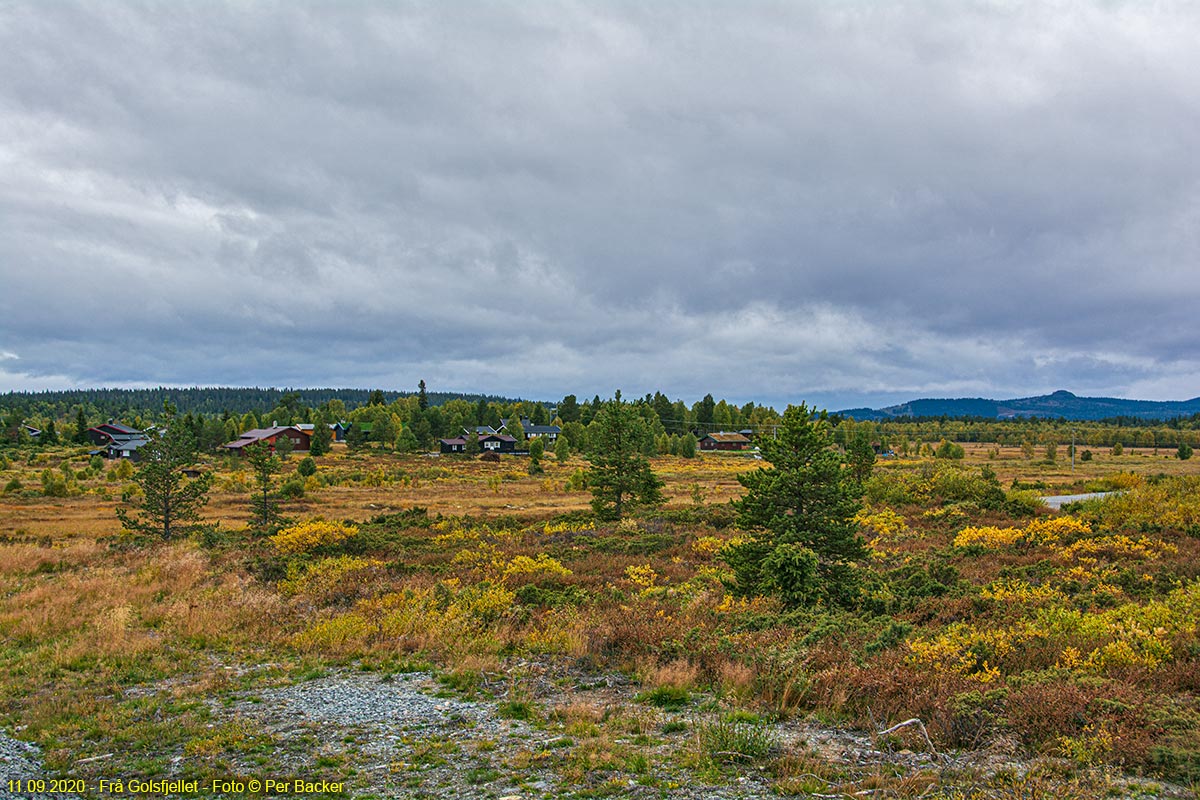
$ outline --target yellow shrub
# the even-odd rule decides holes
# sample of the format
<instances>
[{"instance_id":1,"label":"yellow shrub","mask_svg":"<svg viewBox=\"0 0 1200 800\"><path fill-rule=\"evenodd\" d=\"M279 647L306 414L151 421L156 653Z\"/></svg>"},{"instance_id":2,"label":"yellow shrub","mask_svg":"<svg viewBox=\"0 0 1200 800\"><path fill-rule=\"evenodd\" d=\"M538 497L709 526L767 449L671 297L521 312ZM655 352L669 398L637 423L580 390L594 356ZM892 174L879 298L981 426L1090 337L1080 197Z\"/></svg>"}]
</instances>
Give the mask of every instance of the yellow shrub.
<instances>
[{"instance_id":1,"label":"yellow shrub","mask_svg":"<svg viewBox=\"0 0 1200 800\"><path fill-rule=\"evenodd\" d=\"M515 598L515 594L501 586L487 583L481 583L463 590L455 600L455 605L464 613L486 623L497 619L512 608Z\"/></svg>"},{"instance_id":2,"label":"yellow shrub","mask_svg":"<svg viewBox=\"0 0 1200 800\"><path fill-rule=\"evenodd\" d=\"M321 520L312 520L282 530L270 539L280 553L293 554L308 552L318 547L336 544L352 537L358 533L358 528L355 526Z\"/></svg>"},{"instance_id":3,"label":"yellow shrub","mask_svg":"<svg viewBox=\"0 0 1200 800\"><path fill-rule=\"evenodd\" d=\"M1101 723L1100 728L1093 724L1085 727L1080 736L1076 737L1060 736L1058 742L1063 755L1080 765L1086 767L1098 765L1110 758L1113 752L1115 741L1114 737Z\"/></svg>"},{"instance_id":4,"label":"yellow shrub","mask_svg":"<svg viewBox=\"0 0 1200 800\"><path fill-rule=\"evenodd\" d=\"M504 568L502 577L506 579L517 576L537 576L541 577L556 576L568 576L573 573L557 560L544 553L540 553L534 558L522 555L515 556Z\"/></svg>"},{"instance_id":5,"label":"yellow shrub","mask_svg":"<svg viewBox=\"0 0 1200 800\"><path fill-rule=\"evenodd\" d=\"M898 538L908 533L909 529L904 518L893 510L885 508L876 511L864 508L855 515L854 520L860 527L866 529L864 532L879 538Z\"/></svg>"},{"instance_id":6,"label":"yellow shrub","mask_svg":"<svg viewBox=\"0 0 1200 800\"><path fill-rule=\"evenodd\" d=\"M758 612L768 609L772 602L771 598L760 596L747 599L735 597L731 594L725 593L721 601L713 610L719 613L735 613Z\"/></svg>"},{"instance_id":7,"label":"yellow shrub","mask_svg":"<svg viewBox=\"0 0 1200 800\"><path fill-rule=\"evenodd\" d=\"M473 548L460 551L452 558L452 563L465 566L470 569L479 569L489 574L500 565L501 561L498 548L494 545L486 542L480 542Z\"/></svg>"},{"instance_id":8,"label":"yellow shrub","mask_svg":"<svg viewBox=\"0 0 1200 800\"><path fill-rule=\"evenodd\" d=\"M441 547L458 543L478 541L484 538L495 539L509 538L510 533L503 531L494 531L486 524L467 527L457 520L445 520L434 524L433 529L443 532L433 538L434 543Z\"/></svg>"},{"instance_id":9,"label":"yellow shrub","mask_svg":"<svg viewBox=\"0 0 1200 800\"><path fill-rule=\"evenodd\" d=\"M314 650L337 653L347 653L356 652L364 647L375 629L370 621L359 612L350 612L315 624L308 629L292 637L292 644L298 649L307 651Z\"/></svg>"},{"instance_id":10,"label":"yellow shrub","mask_svg":"<svg viewBox=\"0 0 1200 800\"><path fill-rule=\"evenodd\" d=\"M632 583L643 588L649 588L653 587L658 577L657 572L648 564L643 565L632 565L626 568L625 575Z\"/></svg>"},{"instance_id":11,"label":"yellow shrub","mask_svg":"<svg viewBox=\"0 0 1200 800\"><path fill-rule=\"evenodd\" d=\"M992 526L971 526L962 529L957 535L953 543L956 547L966 547L975 545L987 548L995 549L1010 546L1021 540L1024 532L1018 528L1000 528Z\"/></svg>"},{"instance_id":12,"label":"yellow shrub","mask_svg":"<svg viewBox=\"0 0 1200 800\"><path fill-rule=\"evenodd\" d=\"M1025 581L1009 578L1004 578L995 581L982 590L981 595L985 598L1007 603L1011 603L1023 605L1037 605L1064 598L1061 592L1049 586L1035 586Z\"/></svg>"},{"instance_id":13,"label":"yellow shrub","mask_svg":"<svg viewBox=\"0 0 1200 800\"><path fill-rule=\"evenodd\" d=\"M721 551L726 545L725 541L715 536L701 536L692 542L691 546L694 552L702 556L711 558Z\"/></svg>"},{"instance_id":14,"label":"yellow shrub","mask_svg":"<svg viewBox=\"0 0 1200 800\"><path fill-rule=\"evenodd\" d=\"M1148 527L1184 530L1200 524L1200 476L1170 477L1153 484L1144 483L1136 484L1126 491L1108 497L1087 512L1098 520L1102 526L1110 528L1127 528Z\"/></svg>"},{"instance_id":15,"label":"yellow shrub","mask_svg":"<svg viewBox=\"0 0 1200 800\"><path fill-rule=\"evenodd\" d=\"M582 532L595 530L595 523L591 521L580 523L564 522L554 523L546 522L542 529L542 533L546 535L552 535L562 533Z\"/></svg>"},{"instance_id":16,"label":"yellow shrub","mask_svg":"<svg viewBox=\"0 0 1200 800\"><path fill-rule=\"evenodd\" d=\"M1072 536L1090 535L1092 531L1091 526L1085 522L1070 516L1057 516L1033 521L1024 528L1026 540L1031 544L1050 544Z\"/></svg>"},{"instance_id":17,"label":"yellow shrub","mask_svg":"<svg viewBox=\"0 0 1200 800\"><path fill-rule=\"evenodd\" d=\"M330 595L348 582L361 579L367 574L383 566L383 562L375 559L365 559L352 556L339 556L319 560L305 567L289 566L287 578L280 582L279 587L282 594L289 595L302 594L323 597Z\"/></svg>"},{"instance_id":18,"label":"yellow shrub","mask_svg":"<svg viewBox=\"0 0 1200 800\"><path fill-rule=\"evenodd\" d=\"M545 615L536 626L525 634L525 646L529 652L539 654L558 654L581 655L587 650L587 638L581 627L577 614L574 610L556 610Z\"/></svg>"},{"instance_id":19,"label":"yellow shrub","mask_svg":"<svg viewBox=\"0 0 1200 800\"><path fill-rule=\"evenodd\" d=\"M1077 560L1093 560L1100 556L1115 561L1156 559L1164 555L1173 555L1178 552L1176 547L1169 543L1143 536L1135 539L1125 535L1112 535L1080 540L1061 550L1056 554L1059 559L1065 562Z\"/></svg>"},{"instance_id":20,"label":"yellow shrub","mask_svg":"<svg viewBox=\"0 0 1200 800\"><path fill-rule=\"evenodd\" d=\"M964 528L959 532L954 541L954 546L965 547L974 545L990 549L999 549L1020 543L1034 546L1051 545L1066 537L1091 534L1091 529L1088 524L1070 516L1060 516L1035 520L1022 528L1002 528L991 526L972 526Z\"/></svg>"}]
</instances>

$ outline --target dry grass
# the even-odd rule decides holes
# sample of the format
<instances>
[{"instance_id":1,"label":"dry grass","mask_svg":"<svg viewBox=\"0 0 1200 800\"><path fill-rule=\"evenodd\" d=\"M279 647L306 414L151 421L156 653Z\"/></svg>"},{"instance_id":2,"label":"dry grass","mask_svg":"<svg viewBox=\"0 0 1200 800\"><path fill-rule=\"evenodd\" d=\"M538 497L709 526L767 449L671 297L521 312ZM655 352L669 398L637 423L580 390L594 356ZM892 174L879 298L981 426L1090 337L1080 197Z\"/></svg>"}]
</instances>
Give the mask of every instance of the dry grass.
<instances>
[{"instance_id":1,"label":"dry grass","mask_svg":"<svg viewBox=\"0 0 1200 800\"><path fill-rule=\"evenodd\" d=\"M0 670L0 723L29 725L33 735L64 744L51 758L78 758L94 739L136 750L123 731L137 729L141 748L182 733L207 742L199 712L174 712L183 733L129 726L137 710L120 700L127 688L179 680L183 699L229 687L210 675L209 659L280 664L286 669L356 660L384 663L416 656L464 673L500 674L512 658L533 657L628 671L648 686L698 691L779 713L809 713L867 727L875 720L921 716L941 746L981 744L1002 727L1033 753L1093 753L1110 734L1115 743L1106 759L1149 770L1166 758L1194 758L1188 738L1200 732L1200 664L1195 636L1176 634L1171 657L1157 670L1075 672L1056 664L1066 638L1037 640L1019 656L978 653L997 674L913 664L912 642L965 624L979 629L1027 624L1032 610L981 600L981 589L1003 576L1050 583L1072 566L1036 546L967 553L950 545L963 525L1018 525L1003 512L968 509L955 518L936 508L900 507L907 531L881 544L871 568L896 594L884 610L852 616L818 610L787 616L770 599L747 602L725 597L717 551L734 530L653 517L579 530L546 529L542 523L557 515L587 509L589 494L565 490L567 479L584 463L546 461L547 475L530 478L520 457L493 464L454 458L349 453L340 448L318 460L318 478L330 482L283 506L287 517L354 521L373 545L354 551L355 539L308 554L284 555L248 534L249 492L239 487L237 463L215 462L218 487L204 513L226 536L209 550L190 540L128 550L120 546L114 512L121 486L99 476L77 481L82 494L70 498L0 495ZM965 467L991 466L1004 486L1017 480L1067 489L1122 471L1196 475L1200 462L1129 448L1118 458L1099 448L1072 473L1062 447L1057 465L1023 458L1020 448L966 444ZM700 521L741 492L736 474L762 463L733 453L687 460L665 456L652 462L665 481L668 511L696 510ZM646 727L636 713L620 719L596 707L570 703L551 714L582 740L562 769L581 780L593 772L620 768L634 751L597 728ZM1105 601L1103 588L1077 592L1078 603L1145 603L1200 573L1200 540L1169 530L1160 534L1175 551L1146 565L1155 590ZM799 758L779 769L781 791L876 788L867 775L848 782ZM397 526L370 520L416 506L456 521L443 528ZM914 567L947 569L945 592L902 596ZM329 571L329 581L303 579L327 559L354 556L370 567ZM36 488L49 460L0 473ZM918 795L931 785L927 776L886 781L888 791ZM562 565L567 572L505 571L519 558ZM900 458L879 463L880 475L916 469L921 462ZM891 621L909 626L897 635L886 633Z\"/></svg>"}]
</instances>

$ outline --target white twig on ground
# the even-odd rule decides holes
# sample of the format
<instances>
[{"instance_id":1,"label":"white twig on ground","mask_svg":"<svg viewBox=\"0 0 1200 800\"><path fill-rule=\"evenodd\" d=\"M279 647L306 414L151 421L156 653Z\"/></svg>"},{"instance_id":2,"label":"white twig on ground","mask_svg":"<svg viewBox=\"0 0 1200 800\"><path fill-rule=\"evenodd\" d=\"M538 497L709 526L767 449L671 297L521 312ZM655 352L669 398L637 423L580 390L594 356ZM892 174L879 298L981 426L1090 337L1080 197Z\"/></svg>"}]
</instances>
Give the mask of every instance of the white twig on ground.
<instances>
[{"instance_id":1,"label":"white twig on ground","mask_svg":"<svg viewBox=\"0 0 1200 800\"><path fill-rule=\"evenodd\" d=\"M902 728L914 725L918 727L927 744L929 750L935 758L941 758L933 744L922 721L918 718L913 718L897 724L885 730L880 731L875 735L882 736L890 734Z\"/></svg>"}]
</instances>

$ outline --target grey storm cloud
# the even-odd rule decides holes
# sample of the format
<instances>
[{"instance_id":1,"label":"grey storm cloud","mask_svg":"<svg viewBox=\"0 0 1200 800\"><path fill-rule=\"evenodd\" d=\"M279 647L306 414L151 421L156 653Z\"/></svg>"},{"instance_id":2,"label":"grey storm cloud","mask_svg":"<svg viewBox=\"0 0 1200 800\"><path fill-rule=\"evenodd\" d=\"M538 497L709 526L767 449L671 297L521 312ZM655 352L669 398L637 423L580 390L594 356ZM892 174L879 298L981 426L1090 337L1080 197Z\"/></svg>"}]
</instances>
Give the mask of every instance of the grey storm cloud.
<instances>
[{"instance_id":1,"label":"grey storm cloud","mask_svg":"<svg viewBox=\"0 0 1200 800\"><path fill-rule=\"evenodd\" d=\"M659 389L689 399L709 391L731 399L847 405L938 394L1008 396L1054 389L1175 400L1200 394L1194 315L1200 295L1200 81L1200 10L1194 4L1123 2L851 2L783 3L3 3L0 18L0 389L135 384L415 386L540 397Z\"/></svg>"}]
</instances>

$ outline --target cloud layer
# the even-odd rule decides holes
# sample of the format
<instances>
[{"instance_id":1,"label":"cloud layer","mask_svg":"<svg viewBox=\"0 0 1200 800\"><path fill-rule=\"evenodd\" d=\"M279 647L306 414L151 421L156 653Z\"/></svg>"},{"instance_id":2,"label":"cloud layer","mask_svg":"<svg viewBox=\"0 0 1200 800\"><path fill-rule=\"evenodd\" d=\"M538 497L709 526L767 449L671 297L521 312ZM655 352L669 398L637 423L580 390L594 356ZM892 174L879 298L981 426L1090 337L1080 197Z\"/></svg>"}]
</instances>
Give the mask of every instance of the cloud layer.
<instances>
[{"instance_id":1,"label":"cloud layer","mask_svg":"<svg viewBox=\"0 0 1200 800\"><path fill-rule=\"evenodd\" d=\"M1175 400L1200 394L1194 316L1200 293L1200 81L1200 9L1191 4L990 2L680 4L676 3L3 4L0 14L0 389L123 384L347 385L482 391L538 397L662 389L673 396L853 404L934 395L1011 396L1054 389Z\"/></svg>"}]
</instances>

